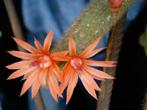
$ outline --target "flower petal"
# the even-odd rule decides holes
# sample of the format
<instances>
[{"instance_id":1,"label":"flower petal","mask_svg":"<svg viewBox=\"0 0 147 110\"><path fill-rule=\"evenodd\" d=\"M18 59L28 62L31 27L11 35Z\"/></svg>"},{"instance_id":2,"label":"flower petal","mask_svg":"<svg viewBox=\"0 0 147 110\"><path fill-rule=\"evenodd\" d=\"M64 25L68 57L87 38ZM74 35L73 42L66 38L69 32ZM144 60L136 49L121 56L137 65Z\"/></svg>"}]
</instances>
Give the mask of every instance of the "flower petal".
<instances>
[{"instance_id":1,"label":"flower petal","mask_svg":"<svg viewBox=\"0 0 147 110\"><path fill-rule=\"evenodd\" d=\"M33 84L32 87L32 98L34 98L37 94L41 85L38 79L36 77L36 79Z\"/></svg>"},{"instance_id":2,"label":"flower petal","mask_svg":"<svg viewBox=\"0 0 147 110\"><path fill-rule=\"evenodd\" d=\"M37 49L36 49L28 43L22 40L17 38L13 38L17 44L21 46L23 48L32 53L37 52Z\"/></svg>"},{"instance_id":3,"label":"flower petal","mask_svg":"<svg viewBox=\"0 0 147 110\"><path fill-rule=\"evenodd\" d=\"M58 80L61 81L61 75L60 77L61 73L61 72L57 64L55 63L54 63L51 68L52 70L55 74Z\"/></svg>"},{"instance_id":4,"label":"flower petal","mask_svg":"<svg viewBox=\"0 0 147 110\"><path fill-rule=\"evenodd\" d=\"M50 84L51 82L53 86L54 84L54 88L57 94L59 94L59 84L57 78L53 72L49 75L50 77Z\"/></svg>"},{"instance_id":5,"label":"flower petal","mask_svg":"<svg viewBox=\"0 0 147 110\"><path fill-rule=\"evenodd\" d=\"M73 38L73 36L72 36L70 37L69 38L69 54L72 56L76 55L76 46L75 42Z\"/></svg>"},{"instance_id":6,"label":"flower petal","mask_svg":"<svg viewBox=\"0 0 147 110\"><path fill-rule=\"evenodd\" d=\"M95 91L93 87L93 86L90 85L87 79L87 78L84 77L84 74L80 74L79 76L82 82L82 83L87 91L88 91L88 93L96 99L97 99L97 96Z\"/></svg>"},{"instance_id":7,"label":"flower petal","mask_svg":"<svg viewBox=\"0 0 147 110\"><path fill-rule=\"evenodd\" d=\"M64 77L68 71L69 71L70 67L69 63L66 63L62 69L61 74L61 80L65 79L64 78Z\"/></svg>"},{"instance_id":8,"label":"flower petal","mask_svg":"<svg viewBox=\"0 0 147 110\"><path fill-rule=\"evenodd\" d=\"M65 51L56 52L51 54L51 57L56 61L68 61L70 59L68 58L70 57L66 56L68 52L68 51L65 50Z\"/></svg>"},{"instance_id":9,"label":"flower petal","mask_svg":"<svg viewBox=\"0 0 147 110\"><path fill-rule=\"evenodd\" d=\"M95 76L96 80L97 78L100 79L98 78L107 79L114 79L114 77L104 72L97 69L95 69L91 67L85 65L84 68L87 72L94 76Z\"/></svg>"},{"instance_id":10,"label":"flower petal","mask_svg":"<svg viewBox=\"0 0 147 110\"><path fill-rule=\"evenodd\" d=\"M52 72L49 68L48 81L47 80L49 88L51 94L56 102L58 102L58 91L56 91L56 87L55 89L52 78L50 75L53 74L53 70Z\"/></svg>"},{"instance_id":11,"label":"flower petal","mask_svg":"<svg viewBox=\"0 0 147 110\"><path fill-rule=\"evenodd\" d=\"M26 74L22 77L21 81L22 79L22 81L27 79L30 75L31 74L32 74L31 72L30 74Z\"/></svg>"},{"instance_id":12,"label":"flower petal","mask_svg":"<svg viewBox=\"0 0 147 110\"><path fill-rule=\"evenodd\" d=\"M67 89L67 94L66 98L67 96L66 100L66 104L68 104L69 100L70 100L73 93L75 87L76 87L78 80L78 74L77 73L73 71L74 72L70 71L71 73L71 77L69 81L69 83Z\"/></svg>"},{"instance_id":13,"label":"flower petal","mask_svg":"<svg viewBox=\"0 0 147 110\"><path fill-rule=\"evenodd\" d=\"M40 73L39 74L38 79L41 85L42 86L46 86L47 77L48 69L42 69Z\"/></svg>"},{"instance_id":14,"label":"flower petal","mask_svg":"<svg viewBox=\"0 0 147 110\"><path fill-rule=\"evenodd\" d=\"M36 69L38 68L35 67L32 67L28 68L24 68L16 71L11 74L8 78L8 80L17 78L22 76L35 70Z\"/></svg>"},{"instance_id":15,"label":"flower petal","mask_svg":"<svg viewBox=\"0 0 147 110\"><path fill-rule=\"evenodd\" d=\"M40 55L35 54L31 54L19 51L9 51L7 52L14 56L22 59L31 59L36 57Z\"/></svg>"},{"instance_id":16,"label":"flower petal","mask_svg":"<svg viewBox=\"0 0 147 110\"><path fill-rule=\"evenodd\" d=\"M82 73L83 76L82 77L87 80L87 83L96 90L98 91L102 91L101 90L98 85L94 80L92 76L88 74L84 69L80 74L81 75Z\"/></svg>"},{"instance_id":17,"label":"flower petal","mask_svg":"<svg viewBox=\"0 0 147 110\"><path fill-rule=\"evenodd\" d=\"M61 96L63 92L67 86L69 82L71 74L70 73L70 72L72 68L70 68L69 64L66 64L63 69L62 72L61 76L62 74L61 80L62 78L60 88L59 96Z\"/></svg>"},{"instance_id":18,"label":"flower petal","mask_svg":"<svg viewBox=\"0 0 147 110\"><path fill-rule=\"evenodd\" d=\"M45 39L43 47L44 47L44 50L48 51L50 48L52 42L53 36L53 32L51 30L47 35Z\"/></svg>"},{"instance_id":19,"label":"flower petal","mask_svg":"<svg viewBox=\"0 0 147 110\"><path fill-rule=\"evenodd\" d=\"M27 80L24 82L20 95L21 96L30 88L35 80L36 80L37 76L36 74L39 70L37 68L37 70L33 72L30 76L28 76Z\"/></svg>"},{"instance_id":20,"label":"flower petal","mask_svg":"<svg viewBox=\"0 0 147 110\"><path fill-rule=\"evenodd\" d=\"M18 61L20 62L16 62L11 64L7 66L6 67L6 68L11 69L19 69L29 66L30 62L31 61Z\"/></svg>"},{"instance_id":21,"label":"flower petal","mask_svg":"<svg viewBox=\"0 0 147 110\"><path fill-rule=\"evenodd\" d=\"M100 48L96 49L88 53L83 56L85 58L89 58L94 56L98 53L104 49L105 48Z\"/></svg>"},{"instance_id":22,"label":"flower petal","mask_svg":"<svg viewBox=\"0 0 147 110\"><path fill-rule=\"evenodd\" d=\"M95 49L97 45L100 41L101 37L98 37L95 42L94 42L85 49L80 55L81 57L85 57L86 56L90 54L88 53L90 53Z\"/></svg>"},{"instance_id":23,"label":"flower petal","mask_svg":"<svg viewBox=\"0 0 147 110\"><path fill-rule=\"evenodd\" d=\"M36 47L40 50L44 49L43 48L39 41L35 38L34 43Z\"/></svg>"},{"instance_id":24,"label":"flower petal","mask_svg":"<svg viewBox=\"0 0 147 110\"><path fill-rule=\"evenodd\" d=\"M90 66L94 66L103 67L115 67L116 65L115 66L116 62L117 61L100 61L88 60L84 60L84 63Z\"/></svg>"}]
</instances>

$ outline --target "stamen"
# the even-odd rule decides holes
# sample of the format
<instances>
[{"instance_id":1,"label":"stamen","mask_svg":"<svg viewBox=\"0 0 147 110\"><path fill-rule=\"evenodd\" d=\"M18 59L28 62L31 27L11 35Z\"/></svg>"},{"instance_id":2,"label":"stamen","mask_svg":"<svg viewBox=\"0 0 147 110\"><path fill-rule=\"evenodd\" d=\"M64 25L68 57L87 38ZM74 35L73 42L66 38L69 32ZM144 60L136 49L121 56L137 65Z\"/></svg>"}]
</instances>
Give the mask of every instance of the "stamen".
<instances>
[{"instance_id":1,"label":"stamen","mask_svg":"<svg viewBox=\"0 0 147 110\"><path fill-rule=\"evenodd\" d=\"M75 69L81 71L82 71L82 65L83 63L81 59L79 58L73 58L70 62L71 66Z\"/></svg>"},{"instance_id":2,"label":"stamen","mask_svg":"<svg viewBox=\"0 0 147 110\"><path fill-rule=\"evenodd\" d=\"M42 68L46 68L52 65L52 64L51 60L49 56L44 56L40 58L40 67Z\"/></svg>"}]
</instances>

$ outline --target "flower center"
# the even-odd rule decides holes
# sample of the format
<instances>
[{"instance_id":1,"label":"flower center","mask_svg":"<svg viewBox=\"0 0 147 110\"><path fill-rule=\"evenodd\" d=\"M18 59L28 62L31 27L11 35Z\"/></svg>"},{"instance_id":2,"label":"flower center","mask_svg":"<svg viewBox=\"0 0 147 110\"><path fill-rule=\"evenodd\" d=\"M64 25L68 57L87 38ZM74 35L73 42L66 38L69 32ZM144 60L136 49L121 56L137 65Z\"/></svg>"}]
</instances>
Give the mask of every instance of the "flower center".
<instances>
[{"instance_id":1,"label":"flower center","mask_svg":"<svg viewBox=\"0 0 147 110\"><path fill-rule=\"evenodd\" d=\"M49 56L45 55L46 56L43 56L39 58L33 62L32 61L31 66L39 66L41 68L46 68L52 65L52 64L51 60Z\"/></svg>"},{"instance_id":2,"label":"flower center","mask_svg":"<svg viewBox=\"0 0 147 110\"><path fill-rule=\"evenodd\" d=\"M49 56L44 56L39 58L40 64L38 65L42 68L46 68L52 65L52 64L51 60Z\"/></svg>"},{"instance_id":3,"label":"flower center","mask_svg":"<svg viewBox=\"0 0 147 110\"><path fill-rule=\"evenodd\" d=\"M82 71L82 65L83 63L81 59L79 58L73 58L70 62L71 66L75 69L81 71Z\"/></svg>"}]
</instances>

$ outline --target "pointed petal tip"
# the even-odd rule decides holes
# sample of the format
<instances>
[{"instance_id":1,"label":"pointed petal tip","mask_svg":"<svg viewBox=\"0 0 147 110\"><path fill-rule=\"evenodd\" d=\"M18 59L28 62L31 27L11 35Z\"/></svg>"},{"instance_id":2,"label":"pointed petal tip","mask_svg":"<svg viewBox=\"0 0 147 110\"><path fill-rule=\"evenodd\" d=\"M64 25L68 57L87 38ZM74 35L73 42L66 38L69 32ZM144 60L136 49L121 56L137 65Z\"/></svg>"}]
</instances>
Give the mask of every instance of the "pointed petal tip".
<instances>
[{"instance_id":1,"label":"pointed petal tip","mask_svg":"<svg viewBox=\"0 0 147 110\"><path fill-rule=\"evenodd\" d=\"M63 95L59 95L59 97L64 98Z\"/></svg>"},{"instance_id":2,"label":"pointed petal tip","mask_svg":"<svg viewBox=\"0 0 147 110\"><path fill-rule=\"evenodd\" d=\"M17 37L12 37L15 42L20 41L24 41L19 38Z\"/></svg>"},{"instance_id":3,"label":"pointed petal tip","mask_svg":"<svg viewBox=\"0 0 147 110\"><path fill-rule=\"evenodd\" d=\"M15 50L11 50L6 52L14 56L13 54L17 51ZM22 51L18 51L16 52L20 52Z\"/></svg>"},{"instance_id":4,"label":"pointed petal tip","mask_svg":"<svg viewBox=\"0 0 147 110\"><path fill-rule=\"evenodd\" d=\"M51 46L54 34L53 31L49 31L51 32L48 32L45 39L44 38L44 43L43 44L44 50L49 51L49 50Z\"/></svg>"},{"instance_id":5,"label":"pointed petal tip","mask_svg":"<svg viewBox=\"0 0 147 110\"><path fill-rule=\"evenodd\" d=\"M34 95L33 92L31 95L33 100L35 98L37 94Z\"/></svg>"},{"instance_id":6,"label":"pointed petal tip","mask_svg":"<svg viewBox=\"0 0 147 110\"><path fill-rule=\"evenodd\" d=\"M39 40L35 37L34 38L34 42L37 41Z\"/></svg>"},{"instance_id":7,"label":"pointed petal tip","mask_svg":"<svg viewBox=\"0 0 147 110\"><path fill-rule=\"evenodd\" d=\"M98 88L97 91L101 92L103 90L100 88Z\"/></svg>"},{"instance_id":8,"label":"pointed petal tip","mask_svg":"<svg viewBox=\"0 0 147 110\"><path fill-rule=\"evenodd\" d=\"M11 80L13 78L8 77L7 80Z\"/></svg>"},{"instance_id":9,"label":"pointed petal tip","mask_svg":"<svg viewBox=\"0 0 147 110\"><path fill-rule=\"evenodd\" d=\"M5 51L10 54L11 54L12 50L10 51Z\"/></svg>"},{"instance_id":10,"label":"pointed petal tip","mask_svg":"<svg viewBox=\"0 0 147 110\"><path fill-rule=\"evenodd\" d=\"M98 98L96 94L96 90L94 95L90 95L96 100L98 100Z\"/></svg>"},{"instance_id":11,"label":"pointed petal tip","mask_svg":"<svg viewBox=\"0 0 147 110\"><path fill-rule=\"evenodd\" d=\"M66 100L66 104L67 106L70 100Z\"/></svg>"},{"instance_id":12,"label":"pointed petal tip","mask_svg":"<svg viewBox=\"0 0 147 110\"><path fill-rule=\"evenodd\" d=\"M21 91L20 95L18 96L20 97L25 94L24 93L24 92Z\"/></svg>"},{"instance_id":13,"label":"pointed petal tip","mask_svg":"<svg viewBox=\"0 0 147 110\"><path fill-rule=\"evenodd\" d=\"M10 80L18 78L19 77L15 77L17 76L12 73L7 79L8 80Z\"/></svg>"},{"instance_id":14,"label":"pointed petal tip","mask_svg":"<svg viewBox=\"0 0 147 110\"><path fill-rule=\"evenodd\" d=\"M68 105L68 102L66 100L66 105Z\"/></svg>"},{"instance_id":15,"label":"pointed petal tip","mask_svg":"<svg viewBox=\"0 0 147 110\"><path fill-rule=\"evenodd\" d=\"M53 98L58 104L58 96L57 98L53 97Z\"/></svg>"},{"instance_id":16,"label":"pointed petal tip","mask_svg":"<svg viewBox=\"0 0 147 110\"><path fill-rule=\"evenodd\" d=\"M10 50L12 51L7 51L7 53L13 56L14 56L14 51L16 50Z\"/></svg>"},{"instance_id":17,"label":"pointed petal tip","mask_svg":"<svg viewBox=\"0 0 147 110\"><path fill-rule=\"evenodd\" d=\"M5 66L5 68L13 70L15 69L12 67L13 62L12 64Z\"/></svg>"},{"instance_id":18,"label":"pointed petal tip","mask_svg":"<svg viewBox=\"0 0 147 110\"><path fill-rule=\"evenodd\" d=\"M15 79L13 76L13 74L12 74L6 79L9 80Z\"/></svg>"},{"instance_id":19,"label":"pointed petal tip","mask_svg":"<svg viewBox=\"0 0 147 110\"><path fill-rule=\"evenodd\" d=\"M18 38L13 37L12 38L14 41Z\"/></svg>"},{"instance_id":20,"label":"pointed petal tip","mask_svg":"<svg viewBox=\"0 0 147 110\"><path fill-rule=\"evenodd\" d=\"M6 66L5 67L5 68L10 69L10 66L8 65Z\"/></svg>"},{"instance_id":21,"label":"pointed petal tip","mask_svg":"<svg viewBox=\"0 0 147 110\"><path fill-rule=\"evenodd\" d=\"M11 38L16 42L16 43L20 41L21 41L21 39L14 37Z\"/></svg>"},{"instance_id":22,"label":"pointed petal tip","mask_svg":"<svg viewBox=\"0 0 147 110\"><path fill-rule=\"evenodd\" d=\"M116 78L108 74L109 76L106 78L104 79L108 79L112 80L116 79Z\"/></svg>"},{"instance_id":23,"label":"pointed petal tip","mask_svg":"<svg viewBox=\"0 0 147 110\"><path fill-rule=\"evenodd\" d=\"M63 98L62 92L60 90L58 96L61 98Z\"/></svg>"},{"instance_id":24,"label":"pointed petal tip","mask_svg":"<svg viewBox=\"0 0 147 110\"><path fill-rule=\"evenodd\" d=\"M117 61L113 61L112 65L113 64L115 66L119 63Z\"/></svg>"},{"instance_id":25,"label":"pointed petal tip","mask_svg":"<svg viewBox=\"0 0 147 110\"><path fill-rule=\"evenodd\" d=\"M52 28L49 32L48 30L46 37L48 36L53 37L54 35L54 30Z\"/></svg>"},{"instance_id":26,"label":"pointed petal tip","mask_svg":"<svg viewBox=\"0 0 147 110\"><path fill-rule=\"evenodd\" d=\"M98 100L97 96L93 98L96 100Z\"/></svg>"}]
</instances>

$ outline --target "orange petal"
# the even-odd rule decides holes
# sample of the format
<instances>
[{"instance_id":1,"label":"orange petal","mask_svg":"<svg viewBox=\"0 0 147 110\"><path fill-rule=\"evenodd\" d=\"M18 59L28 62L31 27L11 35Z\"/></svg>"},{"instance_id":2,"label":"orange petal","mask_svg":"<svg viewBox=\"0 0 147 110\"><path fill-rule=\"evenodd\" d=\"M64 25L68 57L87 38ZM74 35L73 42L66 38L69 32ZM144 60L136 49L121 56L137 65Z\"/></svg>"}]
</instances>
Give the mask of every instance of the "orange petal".
<instances>
[{"instance_id":1,"label":"orange petal","mask_svg":"<svg viewBox=\"0 0 147 110\"><path fill-rule=\"evenodd\" d=\"M55 56L51 58L55 59L53 60L56 61L69 61L70 57L68 56Z\"/></svg>"},{"instance_id":2,"label":"orange petal","mask_svg":"<svg viewBox=\"0 0 147 110\"><path fill-rule=\"evenodd\" d=\"M37 77L36 72L38 72L38 70L34 71L30 76L29 75L26 81L24 82L20 95L21 96L31 87L33 83L36 79Z\"/></svg>"},{"instance_id":3,"label":"orange petal","mask_svg":"<svg viewBox=\"0 0 147 110\"><path fill-rule=\"evenodd\" d=\"M95 42L94 42L85 49L80 55L81 57L85 57L86 56L90 53L93 51L91 50L94 50L100 41L101 37L98 37Z\"/></svg>"},{"instance_id":4,"label":"orange petal","mask_svg":"<svg viewBox=\"0 0 147 110\"><path fill-rule=\"evenodd\" d=\"M54 89L52 84L48 84L50 92L53 98L57 103L58 101L58 99L57 94Z\"/></svg>"},{"instance_id":5,"label":"orange petal","mask_svg":"<svg viewBox=\"0 0 147 110\"><path fill-rule=\"evenodd\" d=\"M35 52L37 52L37 49L36 49L28 43L22 40L17 38L13 38L18 45L19 45L28 51L32 53Z\"/></svg>"},{"instance_id":6,"label":"orange petal","mask_svg":"<svg viewBox=\"0 0 147 110\"><path fill-rule=\"evenodd\" d=\"M30 74L25 74L21 80L26 80L30 76ZM32 73L31 73L32 74Z\"/></svg>"},{"instance_id":7,"label":"orange petal","mask_svg":"<svg viewBox=\"0 0 147 110\"><path fill-rule=\"evenodd\" d=\"M91 67L85 65L84 68L87 72L96 77L99 79L99 78L106 79L114 79L114 77L104 72L97 69L95 69Z\"/></svg>"},{"instance_id":8,"label":"orange petal","mask_svg":"<svg viewBox=\"0 0 147 110\"><path fill-rule=\"evenodd\" d=\"M87 83L96 90L98 91L102 91L101 90L97 84L94 80L92 76L88 74L84 69L81 74L83 74L82 78L83 77L85 80L86 78Z\"/></svg>"},{"instance_id":9,"label":"orange petal","mask_svg":"<svg viewBox=\"0 0 147 110\"><path fill-rule=\"evenodd\" d=\"M69 82L67 89L67 94L66 103L67 105L70 100L73 93L75 87L76 87L78 80L78 74L75 72L72 73L71 71L71 75L72 74L70 79Z\"/></svg>"},{"instance_id":10,"label":"orange petal","mask_svg":"<svg viewBox=\"0 0 147 110\"><path fill-rule=\"evenodd\" d=\"M52 73L48 76L50 76L50 82L53 86L54 84L54 88L57 94L59 94L59 84L57 79L55 75L53 74L55 73Z\"/></svg>"},{"instance_id":11,"label":"orange petal","mask_svg":"<svg viewBox=\"0 0 147 110\"><path fill-rule=\"evenodd\" d=\"M37 54L35 55L36 54L31 54L19 51L9 51L7 52L14 56L22 59L31 59L37 56Z\"/></svg>"},{"instance_id":12,"label":"orange petal","mask_svg":"<svg viewBox=\"0 0 147 110\"><path fill-rule=\"evenodd\" d=\"M56 87L55 89L53 82L52 84L52 79L50 75L51 74L53 74L53 72L49 70L48 80L47 80L50 92L56 102L58 102L58 92L56 91Z\"/></svg>"},{"instance_id":13,"label":"orange petal","mask_svg":"<svg viewBox=\"0 0 147 110\"><path fill-rule=\"evenodd\" d=\"M34 43L36 47L40 50L44 49L43 48L39 41L35 38Z\"/></svg>"},{"instance_id":14,"label":"orange petal","mask_svg":"<svg viewBox=\"0 0 147 110\"><path fill-rule=\"evenodd\" d=\"M45 86L46 85L47 77L48 69L45 69L41 70L41 72L39 74L38 78L41 85L41 86Z\"/></svg>"},{"instance_id":15,"label":"orange petal","mask_svg":"<svg viewBox=\"0 0 147 110\"><path fill-rule=\"evenodd\" d=\"M56 61L68 61L70 59L68 58L70 57L66 56L68 52L69 51L63 51L59 52L56 52L51 54L51 57Z\"/></svg>"},{"instance_id":16,"label":"orange petal","mask_svg":"<svg viewBox=\"0 0 147 110\"><path fill-rule=\"evenodd\" d=\"M26 67L30 64L30 61L18 61L20 62L16 62L11 64L7 66L5 66L9 69L18 69Z\"/></svg>"},{"instance_id":17,"label":"orange petal","mask_svg":"<svg viewBox=\"0 0 147 110\"><path fill-rule=\"evenodd\" d=\"M98 53L104 49L105 48L100 48L96 49L82 56L85 58L89 58L94 56Z\"/></svg>"},{"instance_id":18,"label":"orange petal","mask_svg":"<svg viewBox=\"0 0 147 110\"><path fill-rule=\"evenodd\" d=\"M71 69L69 65L66 64L66 66L65 64L66 68L63 68L62 78L60 87L60 91L59 96L61 96L61 95L67 86L69 82L71 74L70 73Z\"/></svg>"},{"instance_id":19,"label":"orange petal","mask_svg":"<svg viewBox=\"0 0 147 110\"><path fill-rule=\"evenodd\" d=\"M88 60L84 60L84 63L91 66L105 67L115 67L116 65L115 66L116 62L114 61L100 61Z\"/></svg>"},{"instance_id":20,"label":"orange petal","mask_svg":"<svg viewBox=\"0 0 147 110\"><path fill-rule=\"evenodd\" d=\"M84 74L80 74L79 76L82 82L82 83L87 91L88 91L88 93L96 99L97 99L97 96L95 91L92 85L90 85L88 81L84 76Z\"/></svg>"},{"instance_id":21,"label":"orange petal","mask_svg":"<svg viewBox=\"0 0 147 110\"><path fill-rule=\"evenodd\" d=\"M45 39L43 47L44 47L44 50L48 51L50 48L52 42L53 36L53 32L51 30L47 35Z\"/></svg>"},{"instance_id":22,"label":"orange petal","mask_svg":"<svg viewBox=\"0 0 147 110\"><path fill-rule=\"evenodd\" d=\"M41 85L38 79L36 77L36 79L33 84L32 87L32 98L34 98L37 94Z\"/></svg>"},{"instance_id":23,"label":"orange petal","mask_svg":"<svg viewBox=\"0 0 147 110\"><path fill-rule=\"evenodd\" d=\"M61 72L58 66L56 66L58 65L54 63L51 68L52 70L55 74L58 80L61 81L61 75L60 77L61 73Z\"/></svg>"},{"instance_id":24,"label":"orange petal","mask_svg":"<svg viewBox=\"0 0 147 110\"><path fill-rule=\"evenodd\" d=\"M67 75L65 73L69 71L70 67L69 63L66 63L62 69L60 76L61 76L61 80L63 80L64 76L65 75Z\"/></svg>"},{"instance_id":25,"label":"orange petal","mask_svg":"<svg viewBox=\"0 0 147 110\"><path fill-rule=\"evenodd\" d=\"M76 55L76 46L75 42L73 38L73 36L72 36L70 37L69 38L69 54L72 56Z\"/></svg>"},{"instance_id":26,"label":"orange petal","mask_svg":"<svg viewBox=\"0 0 147 110\"><path fill-rule=\"evenodd\" d=\"M17 78L22 76L35 70L36 69L38 68L32 67L30 68L24 68L16 71L11 74L8 78L8 80Z\"/></svg>"}]
</instances>

